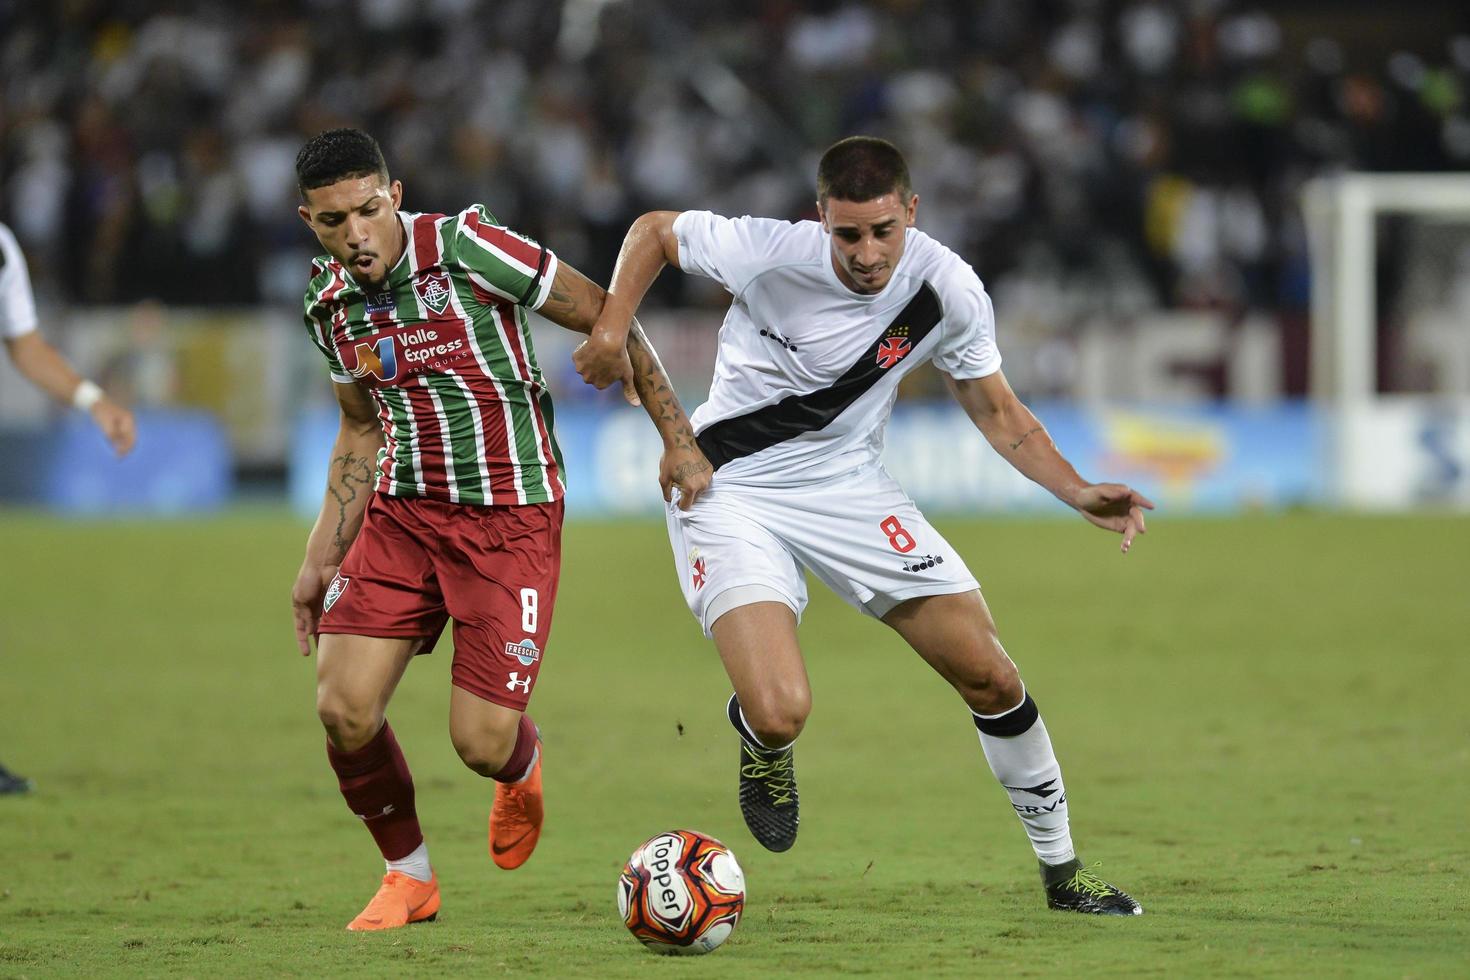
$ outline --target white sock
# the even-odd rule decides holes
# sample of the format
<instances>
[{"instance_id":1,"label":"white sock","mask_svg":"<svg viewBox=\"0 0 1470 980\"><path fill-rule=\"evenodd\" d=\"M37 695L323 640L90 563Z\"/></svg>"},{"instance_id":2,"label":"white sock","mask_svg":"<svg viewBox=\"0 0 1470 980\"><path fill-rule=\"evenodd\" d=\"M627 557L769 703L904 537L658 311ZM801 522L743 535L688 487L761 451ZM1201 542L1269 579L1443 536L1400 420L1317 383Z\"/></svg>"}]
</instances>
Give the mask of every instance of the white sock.
<instances>
[{"instance_id":1,"label":"white sock","mask_svg":"<svg viewBox=\"0 0 1470 980\"><path fill-rule=\"evenodd\" d=\"M1022 702L1016 707L998 715L987 716L972 712L981 745L992 772L1006 790L1039 859L1049 865L1061 864L1076 858L1070 835L1066 795L1061 772L1046 729L1033 700L1023 692Z\"/></svg>"},{"instance_id":2,"label":"white sock","mask_svg":"<svg viewBox=\"0 0 1470 980\"><path fill-rule=\"evenodd\" d=\"M426 842L422 842L415 850L408 855L400 859L386 862L386 868L388 872L400 872L420 881L428 882L433 877Z\"/></svg>"}]
</instances>

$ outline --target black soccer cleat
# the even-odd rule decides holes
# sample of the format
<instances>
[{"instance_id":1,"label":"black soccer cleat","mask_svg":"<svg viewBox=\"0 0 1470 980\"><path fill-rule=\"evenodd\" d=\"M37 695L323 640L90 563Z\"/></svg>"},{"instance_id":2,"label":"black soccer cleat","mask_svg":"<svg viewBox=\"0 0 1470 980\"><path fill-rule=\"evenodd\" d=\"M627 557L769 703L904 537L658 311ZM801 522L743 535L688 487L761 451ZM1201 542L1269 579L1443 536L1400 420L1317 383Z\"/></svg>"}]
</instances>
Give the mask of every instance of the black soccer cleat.
<instances>
[{"instance_id":1,"label":"black soccer cleat","mask_svg":"<svg viewBox=\"0 0 1470 980\"><path fill-rule=\"evenodd\" d=\"M1054 866L1041 863L1040 867L1049 909L1089 914L1127 916L1142 915L1143 910L1139 903L1118 888L1103 880L1090 868L1075 860Z\"/></svg>"},{"instance_id":2,"label":"black soccer cleat","mask_svg":"<svg viewBox=\"0 0 1470 980\"><path fill-rule=\"evenodd\" d=\"M34 786L30 780L12 773L0 765L0 795L7 795L28 793Z\"/></svg>"},{"instance_id":3,"label":"black soccer cleat","mask_svg":"<svg viewBox=\"0 0 1470 980\"><path fill-rule=\"evenodd\" d=\"M762 846L774 852L782 852L791 848L796 840L799 820L799 805L794 769L794 752L792 747L774 751L751 746L741 739L739 797L742 815L751 833Z\"/></svg>"}]
</instances>

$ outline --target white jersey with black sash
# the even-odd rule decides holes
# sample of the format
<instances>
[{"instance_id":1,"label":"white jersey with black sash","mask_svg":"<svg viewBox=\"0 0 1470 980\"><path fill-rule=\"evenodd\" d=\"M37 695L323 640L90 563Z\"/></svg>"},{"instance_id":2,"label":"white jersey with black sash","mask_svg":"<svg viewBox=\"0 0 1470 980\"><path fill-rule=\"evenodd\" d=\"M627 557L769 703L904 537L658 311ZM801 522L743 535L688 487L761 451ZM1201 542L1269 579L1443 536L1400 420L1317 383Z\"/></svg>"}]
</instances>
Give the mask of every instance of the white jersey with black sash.
<instances>
[{"instance_id":1,"label":"white jersey with black sash","mask_svg":"<svg viewBox=\"0 0 1470 980\"><path fill-rule=\"evenodd\" d=\"M718 280L734 297L720 331L717 361L709 397L691 416L701 447L718 472L717 483L749 485L796 485L822 481L876 462L881 456L885 429L901 377L927 360L957 379L984 377L1000 369L991 302L974 270L950 250L919 230L908 228L902 257L885 289L873 295L856 294L842 283L834 270L829 235L814 221L789 222L754 217L726 218L704 210L681 213L674 224L682 270Z\"/></svg>"},{"instance_id":2,"label":"white jersey with black sash","mask_svg":"<svg viewBox=\"0 0 1470 980\"><path fill-rule=\"evenodd\" d=\"M36 308L24 256L15 237L9 228L0 223L0 338L14 339L35 330L37 326Z\"/></svg>"}]
</instances>

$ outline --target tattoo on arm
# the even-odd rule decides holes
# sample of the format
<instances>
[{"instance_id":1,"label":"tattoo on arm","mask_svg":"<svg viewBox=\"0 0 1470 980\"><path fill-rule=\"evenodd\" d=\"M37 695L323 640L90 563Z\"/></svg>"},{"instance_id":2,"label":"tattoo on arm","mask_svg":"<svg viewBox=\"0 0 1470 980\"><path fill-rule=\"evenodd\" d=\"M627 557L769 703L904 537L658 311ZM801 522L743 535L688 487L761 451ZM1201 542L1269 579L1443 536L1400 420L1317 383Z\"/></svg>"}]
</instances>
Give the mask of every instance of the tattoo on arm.
<instances>
[{"instance_id":1,"label":"tattoo on arm","mask_svg":"<svg viewBox=\"0 0 1470 980\"><path fill-rule=\"evenodd\" d=\"M558 270L548 297L538 311L542 316L557 324L582 333L590 333L602 309L606 294L604 290L568 266L562 265Z\"/></svg>"},{"instance_id":2,"label":"tattoo on arm","mask_svg":"<svg viewBox=\"0 0 1470 980\"><path fill-rule=\"evenodd\" d=\"M1038 425L1022 435L1015 441L1011 443L1009 447L1012 451L1016 450L1033 434L1044 431L1043 427Z\"/></svg>"},{"instance_id":3,"label":"tattoo on arm","mask_svg":"<svg viewBox=\"0 0 1470 980\"><path fill-rule=\"evenodd\" d=\"M629 332L627 348L633 368L635 386L643 405L661 434L677 449L698 450L691 424L667 375L636 319ZM708 463L702 460L698 463L684 463L677 468L675 478L680 479L709 468Z\"/></svg>"},{"instance_id":4,"label":"tattoo on arm","mask_svg":"<svg viewBox=\"0 0 1470 980\"><path fill-rule=\"evenodd\" d=\"M349 450L333 460L335 479L329 479L328 490L337 503L339 511L332 541L332 551L336 562L340 562L345 555L357 530L356 526L349 528L349 511L354 503L372 482L372 465L368 458ZM361 516L362 508L358 507L351 523L356 525Z\"/></svg>"}]
</instances>

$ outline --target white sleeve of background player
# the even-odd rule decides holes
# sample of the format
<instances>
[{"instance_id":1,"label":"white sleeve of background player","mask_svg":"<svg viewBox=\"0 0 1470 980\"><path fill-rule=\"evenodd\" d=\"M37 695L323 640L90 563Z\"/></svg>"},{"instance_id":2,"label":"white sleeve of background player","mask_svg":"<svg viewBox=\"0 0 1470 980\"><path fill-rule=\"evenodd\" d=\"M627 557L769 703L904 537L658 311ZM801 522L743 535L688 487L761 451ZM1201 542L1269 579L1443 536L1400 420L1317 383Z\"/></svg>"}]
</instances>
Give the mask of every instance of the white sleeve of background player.
<instances>
[{"instance_id":1,"label":"white sleeve of background player","mask_svg":"<svg viewBox=\"0 0 1470 980\"><path fill-rule=\"evenodd\" d=\"M16 338L35 330L37 326L37 315L26 262L16 239L7 227L0 225L0 282L0 337Z\"/></svg>"},{"instance_id":2,"label":"white sleeve of background player","mask_svg":"<svg viewBox=\"0 0 1470 980\"><path fill-rule=\"evenodd\" d=\"M680 267L683 271L708 277L718 282L737 298L754 278L770 266L773 246L782 232L790 230L791 224L779 220L746 216L732 219L706 211L684 211L675 219L672 229L678 242Z\"/></svg>"},{"instance_id":3,"label":"white sleeve of background player","mask_svg":"<svg viewBox=\"0 0 1470 980\"><path fill-rule=\"evenodd\" d=\"M996 344L994 315L991 300L977 276L966 266L963 274L954 277L954 287L942 294L945 312L944 333L932 359L935 366L956 379L977 379L993 374L1001 368L1001 357Z\"/></svg>"}]
</instances>

